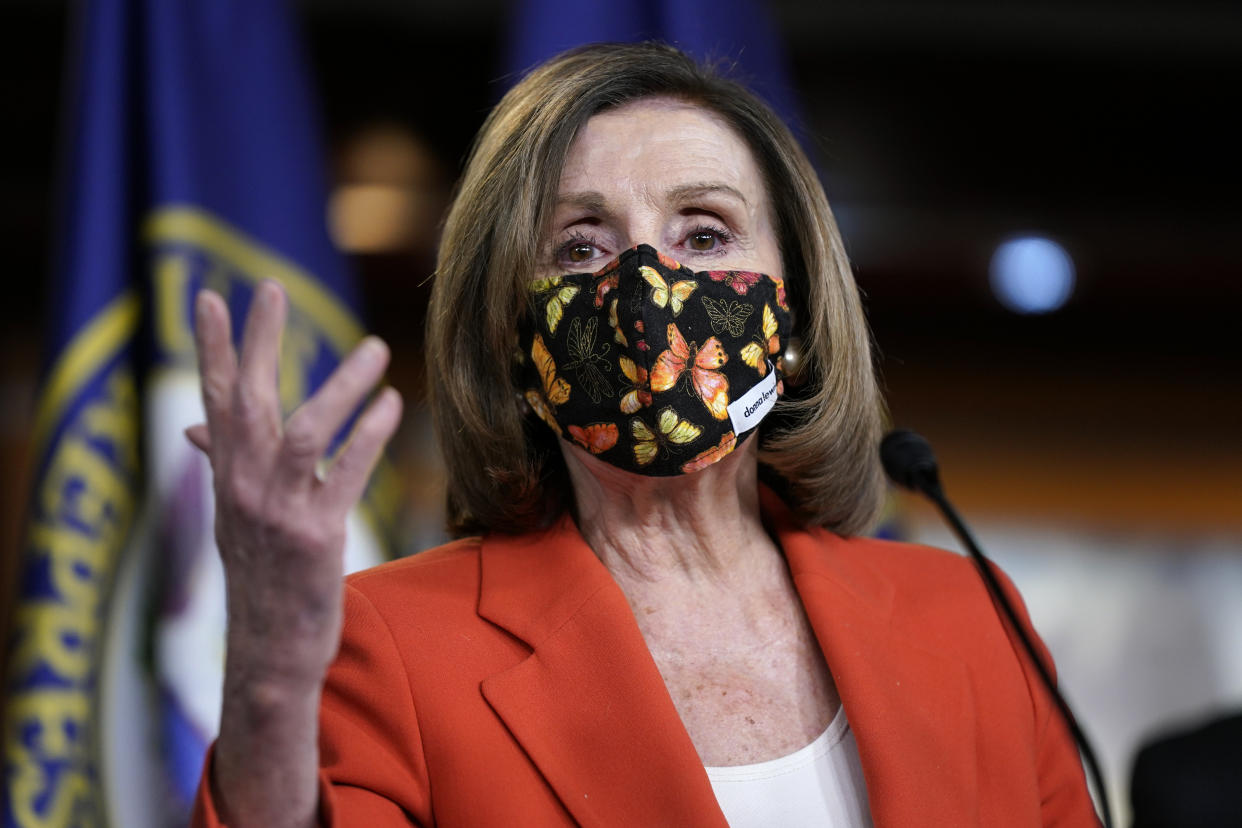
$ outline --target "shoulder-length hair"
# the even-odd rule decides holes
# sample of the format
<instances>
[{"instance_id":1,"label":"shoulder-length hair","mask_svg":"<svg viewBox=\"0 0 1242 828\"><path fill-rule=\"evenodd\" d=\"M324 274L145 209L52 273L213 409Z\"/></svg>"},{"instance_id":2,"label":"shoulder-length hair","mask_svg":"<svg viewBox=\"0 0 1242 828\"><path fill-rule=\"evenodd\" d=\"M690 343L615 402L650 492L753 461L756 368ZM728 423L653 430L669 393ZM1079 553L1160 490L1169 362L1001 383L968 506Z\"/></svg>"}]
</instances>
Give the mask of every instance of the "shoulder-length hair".
<instances>
[{"instance_id":1,"label":"shoulder-length hair","mask_svg":"<svg viewBox=\"0 0 1242 828\"><path fill-rule=\"evenodd\" d=\"M572 488L555 435L528 412L514 379L517 325L528 304L526 287L534 278L569 146L588 119L602 111L653 95L681 99L715 113L734 129L754 153L771 201L800 354L797 392L782 400L760 428L760 461L780 479L786 499L809 522L848 535L865 530L879 514L885 489L876 451L885 411L873 369L870 336L838 229L815 171L785 124L750 92L671 47L652 43L594 45L569 51L537 67L505 95L486 120L476 140L445 223L431 299L426 340L429 396L447 475L447 523L455 535L487 531L519 532L549 523L573 504Z\"/></svg>"}]
</instances>

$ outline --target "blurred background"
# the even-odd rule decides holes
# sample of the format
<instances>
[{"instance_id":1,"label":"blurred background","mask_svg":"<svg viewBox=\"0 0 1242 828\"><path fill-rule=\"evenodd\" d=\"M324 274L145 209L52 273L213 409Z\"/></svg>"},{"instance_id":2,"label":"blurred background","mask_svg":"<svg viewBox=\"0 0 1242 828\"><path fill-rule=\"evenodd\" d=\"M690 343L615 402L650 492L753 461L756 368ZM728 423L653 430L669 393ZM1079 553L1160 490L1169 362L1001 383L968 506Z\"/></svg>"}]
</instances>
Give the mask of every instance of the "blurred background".
<instances>
[{"instance_id":1,"label":"blurred background","mask_svg":"<svg viewBox=\"0 0 1242 828\"><path fill-rule=\"evenodd\" d=\"M1242 178L1238 91L1242 86L1242 7L1226 2L890 2L769 0L801 112L796 126L822 173L863 290L894 423L922 431L938 449L945 486L989 550L1015 578L1058 662L1065 690L1103 754L1116 806L1124 812L1125 782L1136 745L1154 734L1242 706ZM367 327L393 344L392 381L411 408L391 455L404 487L398 544L407 553L439 540L439 474L422 400L421 323L440 219L475 130L504 87L514 9L498 0L301 0L295 6L328 145L329 227L355 271ZM7 0L0 12L0 99L6 127L0 153L0 242L10 275L0 313L0 525L3 603L10 606L32 471L31 431L45 348L45 321L58 301L46 277L55 245L52 185L61 134L69 6L54 0ZM923 505L899 497L895 514L906 536L958 548Z\"/></svg>"}]
</instances>

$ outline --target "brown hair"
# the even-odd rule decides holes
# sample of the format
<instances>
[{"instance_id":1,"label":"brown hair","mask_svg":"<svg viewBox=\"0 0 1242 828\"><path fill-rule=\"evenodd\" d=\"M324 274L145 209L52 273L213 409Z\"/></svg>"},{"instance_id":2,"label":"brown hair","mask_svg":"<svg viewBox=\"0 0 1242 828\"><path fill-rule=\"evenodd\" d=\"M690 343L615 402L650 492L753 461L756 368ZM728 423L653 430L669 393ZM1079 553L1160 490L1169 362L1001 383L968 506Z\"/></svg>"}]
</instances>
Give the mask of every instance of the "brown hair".
<instances>
[{"instance_id":1,"label":"brown hair","mask_svg":"<svg viewBox=\"0 0 1242 828\"><path fill-rule=\"evenodd\" d=\"M667 45L596 44L567 52L539 66L502 98L480 130L446 220L430 306L426 344L431 406L447 469L448 527L455 535L490 530L518 532L548 523L572 504L572 492L555 434L526 411L512 376L518 321L523 312L569 147L585 121L600 111L651 96L673 97L697 104L723 118L749 146L761 169L772 205L796 335L800 342L799 392L781 400L760 434L760 461L784 481L787 499L808 521L848 535L865 530L880 512L885 491L876 453L884 412L872 365L870 337L840 236L818 177L785 124L750 92Z\"/></svg>"}]
</instances>

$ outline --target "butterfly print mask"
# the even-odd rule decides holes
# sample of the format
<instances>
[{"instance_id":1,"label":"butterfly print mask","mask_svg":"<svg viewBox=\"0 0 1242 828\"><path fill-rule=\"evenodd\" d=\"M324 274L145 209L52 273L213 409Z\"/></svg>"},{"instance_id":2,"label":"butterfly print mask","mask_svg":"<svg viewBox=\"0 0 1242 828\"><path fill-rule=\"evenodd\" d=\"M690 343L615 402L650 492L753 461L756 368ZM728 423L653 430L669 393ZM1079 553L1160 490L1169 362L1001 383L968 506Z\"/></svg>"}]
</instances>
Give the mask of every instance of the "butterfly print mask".
<instances>
[{"instance_id":1,"label":"butterfly print mask","mask_svg":"<svg viewBox=\"0 0 1242 828\"><path fill-rule=\"evenodd\" d=\"M530 310L519 325L521 389L533 412L560 436L625 471L664 477L693 472L719 461L752 436L783 390L781 375L791 322L781 280L749 271L692 271L647 245L637 245L594 273L568 274L535 282L530 289Z\"/></svg>"}]
</instances>

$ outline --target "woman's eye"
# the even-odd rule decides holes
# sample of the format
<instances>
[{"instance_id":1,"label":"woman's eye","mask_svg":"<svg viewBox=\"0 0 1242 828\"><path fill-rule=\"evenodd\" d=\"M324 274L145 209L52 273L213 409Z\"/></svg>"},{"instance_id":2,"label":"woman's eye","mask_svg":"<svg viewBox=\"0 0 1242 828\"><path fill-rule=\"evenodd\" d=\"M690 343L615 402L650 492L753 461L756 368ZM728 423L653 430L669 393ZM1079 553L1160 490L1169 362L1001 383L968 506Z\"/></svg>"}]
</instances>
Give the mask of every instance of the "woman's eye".
<instances>
[{"instance_id":1,"label":"woman's eye","mask_svg":"<svg viewBox=\"0 0 1242 828\"><path fill-rule=\"evenodd\" d=\"M593 257L595 250L594 245L584 242L574 242L567 246L565 250L565 258L572 263L580 263L588 261Z\"/></svg>"},{"instance_id":2,"label":"woman's eye","mask_svg":"<svg viewBox=\"0 0 1242 828\"><path fill-rule=\"evenodd\" d=\"M564 266L572 266L586 263L598 257L602 253L596 239L589 236L575 234L572 237L558 244L554 253L557 264Z\"/></svg>"},{"instance_id":3,"label":"woman's eye","mask_svg":"<svg viewBox=\"0 0 1242 828\"><path fill-rule=\"evenodd\" d=\"M685 243L688 248L696 252L710 252L717 249L729 239L724 231L707 228L703 228L694 231L686 237Z\"/></svg>"}]
</instances>

